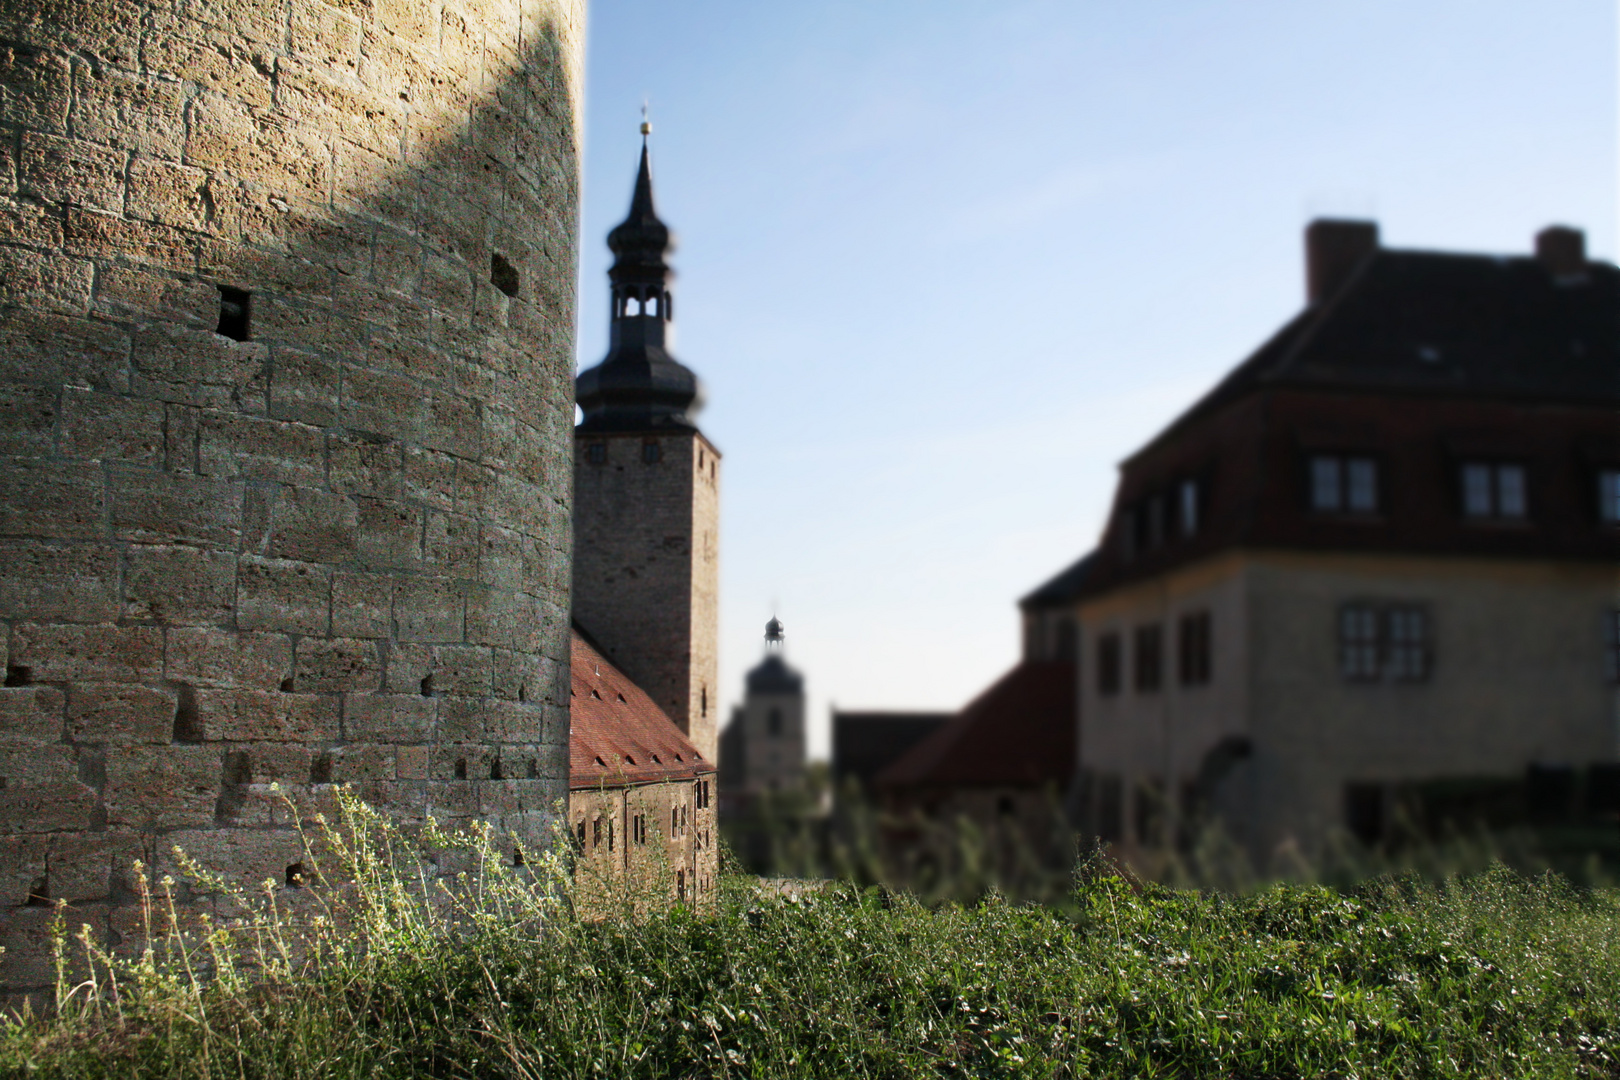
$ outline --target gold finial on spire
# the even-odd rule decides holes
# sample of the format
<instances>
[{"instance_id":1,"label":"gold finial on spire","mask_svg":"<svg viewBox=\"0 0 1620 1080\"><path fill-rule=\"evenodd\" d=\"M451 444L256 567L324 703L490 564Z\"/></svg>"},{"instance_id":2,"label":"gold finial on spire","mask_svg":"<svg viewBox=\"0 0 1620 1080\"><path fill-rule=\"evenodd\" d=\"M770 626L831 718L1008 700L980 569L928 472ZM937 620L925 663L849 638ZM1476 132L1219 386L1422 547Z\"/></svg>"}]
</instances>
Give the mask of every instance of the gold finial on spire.
<instances>
[{"instance_id":1,"label":"gold finial on spire","mask_svg":"<svg viewBox=\"0 0 1620 1080\"><path fill-rule=\"evenodd\" d=\"M648 103L645 98L642 108L642 120L640 126L640 133L645 137L651 134L652 130L652 126L649 119L649 112Z\"/></svg>"}]
</instances>

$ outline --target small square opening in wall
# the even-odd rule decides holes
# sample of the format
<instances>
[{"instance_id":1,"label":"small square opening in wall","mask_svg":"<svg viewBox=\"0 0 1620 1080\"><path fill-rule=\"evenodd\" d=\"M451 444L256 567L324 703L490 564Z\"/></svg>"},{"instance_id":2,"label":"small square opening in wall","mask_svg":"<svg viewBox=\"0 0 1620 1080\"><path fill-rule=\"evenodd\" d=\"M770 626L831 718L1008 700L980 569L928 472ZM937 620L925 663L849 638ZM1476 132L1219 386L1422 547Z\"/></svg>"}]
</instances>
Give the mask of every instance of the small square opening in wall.
<instances>
[{"instance_id":1,"label":"small square opening in wall","mask_svg":"<svg viewBox=\"0 0 1620 1080\"><path fill-rule=\"evenodd\" d=\"M501 292L508 297L516 297L519 291L520 279L518 270L501 254L493 253L491 259L491 269L490 282Z\"/></svg>"},{"instance_id":2,"label":"small square opening in wall","mask_svg":"<svg viewBox=\"0 0 1620 1080\"><path fill-rule=\"evenodd\" d=\"M246 341L250 339L251 329L252 295L249 291L222 285L218 287L220 295L220 310L217 333L235 341Z\"/></svg>"}]
</instances>

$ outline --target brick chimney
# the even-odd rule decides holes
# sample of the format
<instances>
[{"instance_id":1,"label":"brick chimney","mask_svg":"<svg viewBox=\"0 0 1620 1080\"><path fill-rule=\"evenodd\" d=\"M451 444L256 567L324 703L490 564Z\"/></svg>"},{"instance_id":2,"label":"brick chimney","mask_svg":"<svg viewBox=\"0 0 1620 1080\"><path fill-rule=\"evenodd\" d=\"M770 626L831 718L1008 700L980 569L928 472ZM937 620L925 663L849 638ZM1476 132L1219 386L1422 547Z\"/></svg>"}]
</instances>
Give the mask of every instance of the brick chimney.
<instances>
[{"instance_id":1,"label":"brick chimney","mask_svg":"<svg viewBox=\"0 0 1620 1080\"><path fill-rule=\"evenodd\" d=\"M1535 258L1556 277L1574 276L1585 272L1587 264L1583 231L1566 226L1554 225L1543 229L1535 235Z\"/></svg>"},{"instance_id":2,"label":"brick chimney","mask_svg":"<svg viewBox=\"0 0 1620 1080\"><path fill-rule=\"evenodd\" d=\"M1313 304L1326 299L1342 286L1361 263L1379 248L1378 228L1375 222L1327 219L1319 219L1310 223L1305 230L1307 302Z\"/></svg>"}]
</instances>

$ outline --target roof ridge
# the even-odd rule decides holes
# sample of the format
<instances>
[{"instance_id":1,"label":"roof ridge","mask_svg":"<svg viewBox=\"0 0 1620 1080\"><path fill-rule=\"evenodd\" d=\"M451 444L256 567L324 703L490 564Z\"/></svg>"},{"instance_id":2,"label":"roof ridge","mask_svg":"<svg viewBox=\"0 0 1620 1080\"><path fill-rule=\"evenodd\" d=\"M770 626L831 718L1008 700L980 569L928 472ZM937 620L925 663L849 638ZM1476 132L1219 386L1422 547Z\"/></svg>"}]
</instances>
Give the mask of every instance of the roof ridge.
<instances>
[{"instance_id":1,"label":"roof ridge","mask_svg":"<svg viewBox=\"0 0 1620 1080\"><path fill-rule=\"evenodd\" d=\"M1259 375L1257 381L1263 384L1271 384L1297 360L1306 346L1320 334L1323 328L1345 303L1347 298L1370 272L1370 267L1386 253L1387 249L1377 248L1361 260L1328 299L1317 305L1307 305L1306 312L1316 307L1316 317L1307 323L1302 333L1293 340L1270 371Z\"/></svg>"}]
</instances>

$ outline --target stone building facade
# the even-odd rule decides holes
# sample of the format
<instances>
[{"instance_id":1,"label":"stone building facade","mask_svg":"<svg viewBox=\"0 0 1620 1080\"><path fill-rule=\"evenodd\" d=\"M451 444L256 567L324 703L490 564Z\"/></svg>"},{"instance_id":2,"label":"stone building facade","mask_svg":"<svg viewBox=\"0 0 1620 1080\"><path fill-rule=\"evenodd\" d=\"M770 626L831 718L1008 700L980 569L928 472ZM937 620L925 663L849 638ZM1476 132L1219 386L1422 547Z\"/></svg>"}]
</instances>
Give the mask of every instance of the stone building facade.
<instances>
[{"instance_id":1,"label":"stone building facade","mask_svg":"<svg viewBox=\"0 0 1620 1080\"><path fill-rule=\"evenodd\" d=\"M663 260L672 247L671 232L655 213L648 147L644 143L629 215L610 233L612 300L609 353L600 363L579 373L575 392L584 417L575 429L573 614L625 674L642 687L709 761L716 760L718 633L718 451L694 423L703 398L697 377L668 352L673 320L672 272Z\"/></svg>"},{"instance_id":2,"label":"stone building facade","mask_svg":"<svg viewBox=\"0 0 1620 1080\"><path fill-rule=\"evenodd\" d=\"M628 678L578 631L573 640L569 819L574 841L576 887L587 905L597 895L644 903L663 895L694 904L712 895L719 870L715 764L694 747L643 689Z\"/></svg>"},{"instance_id":3,"label":"stone building facade","mask_svg":"<svg viewBox=\"0 0 1620 1080\"><path fill-rule=\"evenodd\" d=\"M1381 844L1403 823L1472 825L1490 791L1498 813L1537 814L1538 789L1557 788L1564 815L1620 816L1620 389L1620 272L1585 257L1581 234L1557 226L1539 234L1533 258L1385 250L1370 222L1315 222L1306 233L1308 306L1178 420L1124 463L1109 524L1096 551L1052 583L1051 603L1026 612L1033 638L1072 619L1081 649L1077 799L1085 827L1129 853L1189 842L1189 827L1214 818L1261 862L1287 843L1312 851L1336 829Z\"/></svg>"},{"instance_id":4,"label":"stone building facade","mask_svg":"<svg viewBox=\"0 0 1620 1080\"><path fill-rule=\"evenodd\" d=\"M301 850L275 782L298 804L340 782L407 822L480 818L542 844L567 783L570 438L583 0L349 2L312 0L12 0L0 8L0 641L7 675L0 697L0 981L11 992L49 982L42 935L58 900L100 940L133 947L140 915L127 901L134 859L168 872L173 844L245 885L272 879L297 888Z\"/></svg>"}]
</instances>

